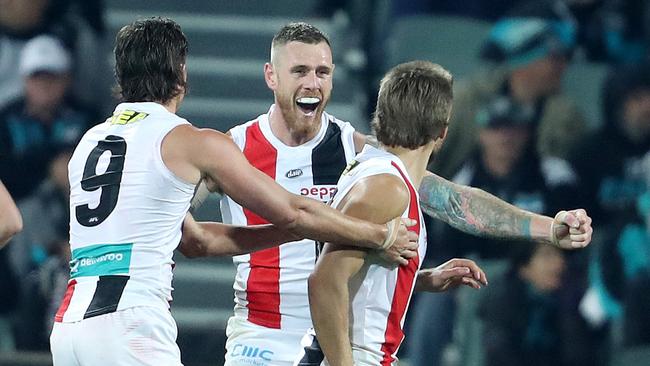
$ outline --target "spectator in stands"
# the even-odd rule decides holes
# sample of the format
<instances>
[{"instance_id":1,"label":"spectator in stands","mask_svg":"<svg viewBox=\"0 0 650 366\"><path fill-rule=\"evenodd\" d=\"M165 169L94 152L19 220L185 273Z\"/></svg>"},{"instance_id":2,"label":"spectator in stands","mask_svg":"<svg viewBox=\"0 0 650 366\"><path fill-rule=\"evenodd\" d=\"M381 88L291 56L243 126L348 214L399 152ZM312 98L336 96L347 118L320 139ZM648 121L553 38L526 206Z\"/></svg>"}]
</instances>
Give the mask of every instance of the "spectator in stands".
<instances>
[{"instance_id":1,"label":"spectator in stands","mask_svg":"<svg viewBox=\"0 0 650 366\"><path fill-rule=\"evenodd\" d=\"M392 12L393 16L399 16L423 14L423 13L440 14L471 17L479 19L492 20L496 20L506 14L509 9L523 0L467 0L463 1L449 0L411 0L407 1L392 1Z\"/></svg>"},{"instance_id":2,"label":"spectator in stands","mask_svg":"<svg viewBox=\"0 0 650 366\"><path fill-rule=\"evenodd\" d=\"M24 79L24 95L8 105L0 111L0 175L9 190L16 200L23 198L32 192L46 176L48 163L52 156L54 147L60 144L76 140L87 128L89 122L94 121L94 114L74 101L69 96L72 66L69 54L60 41L51 36L43 35L30 40L26 45L21 55L20 72Z\"/></svg>"},{"instance_id":3,"label":"spectator in stands","mask_svg":"<svg viewBox=\"0 0 650 366\"><path fill-rule=\"evenodd\" d=\"M0 56L0 108L21 95L23 79L19 72L20 56L25 44L31 39L43 34L52 34L61 40L70 51L75 66L74 93L76 98L96 107L109 106L111 74L107 59L104 55L108 49L105 37L105 24L103 18L104 1L56 0L0 0Z\"/></svg>"},{"instance_id":4,"label":"spectator in stands","mask_svg":"<svg viewBox=\"0 0 650 366\"><path fill-rule=\"evenodd\" d=\"M16 235L9 246L10 256L13 267L20 278L24 278L30 272L41 266L51 254L58 251L58 239L61 233L67 233L69 220L69 186L67 166L74 147L75 140L53 147L53 156L49 163L47 178L36 188L35 192L19 202L18 206L23 215L24 229L20 234Z\"/></svg>"},{"instance_id":5,"label":"spectator in stands","mask_svg":"<svg viewBox=\"0 0 650 366\"><path fill-rule=\"evenodd\" d=\"M595 132L578 145L572 155L572 163L578 175L581 188L580 201L594 214L594 224L598 233L595 239L594 253L589 264L589 288L580 303L580 312L593 328L608 332L613 321L621 321L628 285L632 279L630 261L644 260L644 252L629 248L645 248L637 207L640 197L646 190L645 167L645 157L650 149L650 66L646 64L613 68L603 86L605 119L602 130ZM622 339L613 337L614 345L621 344Z\"/></svg>"},{"instance_id":6,"label":"spectator in stands","mask_svg":"<svg viewBox=\"0 0 650 366\"><path fill-rule=\"evenodd\" d=\"M647 0L527 0L512 9L509 15L515 17L540 17L548 19L563 19L572 22L576 27L576 42L588 60L616 63L632 63L639 62L647 57L650 44L650 26L648 26L648 13L650 9Z\"/></svg>"},{"instance_id":7,"label":"spectator in stands","mask_svg":"<svg viewBox=\"0 0 650 366\"><path fill-rule=\"evenodd\" d=\"M497 96L506 96L521 104L533 109L537 115L536 142L538 152L544 157L568 157L570 148L586 134L585 121L575 105L559 92L569 53L573 45L573 29L570 23L545 20L540 18L504 18L494 26L482 50L482 56L497 63L495 69L468 82L461 86L455 96L455 104L447 142L433 164L433 171L450 178L475 148L478 138L478 129L475 123L477 110L483 104Z\"/></svg>"},{"instance_id":8,"label":"spectator in stands","mask_svg":"<svg viewBox=\"0 0 650 366\"><path fill-rule=\"evenodd\" d=\"M49 0L0 0L0 45L0 90L0 108L21 94L23 80L18 72L21 51L27 41L40 33L44 32L45 16Z\"/></svg>"},{"instance_id":9,"label":"spectator in stands","mask_svg":"<svg viewBox=\"0 0 650 366\"><path fill-rule=\"evenodd\" d=\"M563 271L568 267L562 252L556 248L541 245L531 246L522 245L517 248L509 261L510 267L505 276L497 281L483 299L479 307L479 314L484 323L481 339L484 347L486 366L569 366L562 354L562 343L569 341L562 329L562 317L566 313L561 310L558 291L562 284Z\"/></svg>"},{"instance_id":10,"label":"spectator in stands","mask_svg":"<svg viewBox=\"0 0 650 366\"><path fill-rule=\"evenodd\" d=\"M22 217L12 198L0 180L0 183L0 218L0 295L0 318L5 314L11 311L16 304L17 294L17 282L14 276L8 257L8 252L4 247L8 240L14 235L22 229Z\"/></svg>"},{"instance_id":11,"label":"spectator in stands","mask_svg":"<svg viewBox=\"0 0 650 366\"><path fill-rule=\"evenodd\" d=\"M18 350L49 351L49 336L51 332L56 312L67 287L70 274L69 262L70 254L67 226L57 225L48 230L54 234L48 241L49 252L47 257L38 267L22 278L20 295L14 319L13 330L15 346Z\"/></svg>"},{"instance_id":12,"label":"spectator in stands","mask_svg":"<svg viewBox=\"0 0 650 366\"><path fill-rule=\"evenodd\" d=\"M614 303L609 305L621 308L623 315L623 335L622 343L624 347L644 346L650 346L650 313L647 308L650 303L650 190L639 197L638 208L640 219L625 226L617 242L617 246L613 257L608 261L621 261L616 266L621 268L623 280L623 294L622 299L610 299ZM650 155L646 159L645 169L650 168Z\"/></svg>"},{"instance_id":13,"label":"spectator in stands","mask_svg":"<svg viewBox=\"0 0 650 366\"><path fill-rule=\"evenodd\" d=\"M635 205L639 195L645 191L645 184L642 163L644 156L650 149L650 64L646 63L632 66L619 67L611 70L602 88L604 95L604 124L603 128L584 139L575 149L570 160L579 176L584 197L582 202L593 215L594 225L600 226L601 235L605 225L615 230L636 217ZM593 157L599 157L596 165Z\"/></svg>"},{"instance_id":14,"label":"spectator in stands","mask_svg":"<svg viewBox=\"0 0 650 366\"><path fill-rule=\"evenodd\" d=\"M574 174L568 165L554 164L554 169L542 169L548 159L541 159L534 148L534 134L539 116L534 107L520 104L505 96L498 96L478 108L475 122L478 127L479 145L452 180L457 183L480 188L491 193L508 202L531 211L544 214L555 211L563 205L573 206L572 199L577 188ZM417 365L440 364L444 346L450 340L454 325L453 320L455 306L455 293L445 293L434 296L420 295L417 299L410 338L409 359ZM514 243L470 236L437 222L428 221L428 255L434 261L446 260L456 256L479 255L483 264L485 259L503 261L507 256L510 248L518 245Z\"/></svg>"}]
</instances>

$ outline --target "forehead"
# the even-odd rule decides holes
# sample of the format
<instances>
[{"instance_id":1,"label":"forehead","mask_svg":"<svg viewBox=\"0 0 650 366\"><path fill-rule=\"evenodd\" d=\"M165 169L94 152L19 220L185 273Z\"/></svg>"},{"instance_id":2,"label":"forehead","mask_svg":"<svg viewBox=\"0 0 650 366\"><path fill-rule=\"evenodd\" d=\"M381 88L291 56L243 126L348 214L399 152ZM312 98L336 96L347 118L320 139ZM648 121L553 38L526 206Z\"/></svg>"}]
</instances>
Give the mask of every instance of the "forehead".
<instances>
[{"instance_id":1,"label":"forehead","mask_svg":"<svg viewBox=\"0 0 650 366\"><path fill-rule=\"evenodd\" d=\"M278 58L278 60L282 66L291 67L298 65L304 65L316 67L319 66L327 66L332 67L332 54L329 45L325 42L321 42L317 44L310 44L296 41L292 41L282 45L276 49Z\"/></svg>"}]
</instances>

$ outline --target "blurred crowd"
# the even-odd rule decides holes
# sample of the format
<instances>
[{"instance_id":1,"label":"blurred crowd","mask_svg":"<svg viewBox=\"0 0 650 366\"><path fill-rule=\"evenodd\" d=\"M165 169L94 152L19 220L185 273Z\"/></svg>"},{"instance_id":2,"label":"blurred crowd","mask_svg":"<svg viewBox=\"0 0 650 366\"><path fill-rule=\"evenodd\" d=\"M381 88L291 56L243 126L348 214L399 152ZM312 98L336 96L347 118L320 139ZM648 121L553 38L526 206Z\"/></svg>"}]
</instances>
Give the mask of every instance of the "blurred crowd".
<instances>
[{"instance_id":1,"label":"blurred crowd","mask_svg":"<svg viewBox=\"0 0 650 366\"><path fill-rule=\"evenodd\" d=\"M339 11L349 12L368 62L361 72L367 79L369 101L373 93L375 75L383 73L381 36L389 32L392 20L417 14L448 15L491 21L493 27L476 53L484 60L483 71L458 81L449 133L444 149L430 164L430 170L454 181L478 187L522 208L549 215L563 208L585 207L594 220L594 242L586 251L565 252L546 246L502 242L468 236L433 220L427 221L429 240L428 266L455 257L473 257L488 270L491 285L478 295L459 292L415 295L403 356L412 365L452 365L467 356L462 348L474 336L484 365L607 365L618 351L650 345L650 97L650 3L643 0L469 0L354 1L322 1L317 15L327 17ZM65 290L69 270L67 162L78 139L90 126L103 120L116 101L110 95L112 73L106 58L113 35L106 33L103 1L59 0L0 0L0 179L18 203L25 227L0 253L0 349L46 350L53 314ZM602 124L592 123L561 88L567 66L577 57L606 65L610 70L600 89ZM353 18L358 9L373 9L361 19ZM481 327L464 327L462 322L474 322ZM384 22L367 20L383 16Z\"/></svg>"}]
</instances>

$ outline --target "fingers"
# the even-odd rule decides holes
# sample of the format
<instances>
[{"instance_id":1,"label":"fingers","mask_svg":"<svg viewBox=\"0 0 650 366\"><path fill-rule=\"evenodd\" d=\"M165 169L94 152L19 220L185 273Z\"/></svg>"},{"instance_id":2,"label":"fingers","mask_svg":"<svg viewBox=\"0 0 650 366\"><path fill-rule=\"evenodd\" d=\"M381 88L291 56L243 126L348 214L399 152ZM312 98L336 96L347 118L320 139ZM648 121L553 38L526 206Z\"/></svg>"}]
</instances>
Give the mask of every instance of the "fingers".
<instances>
[{"instance_id":1,"label":"fingers","mask_svg":"<svg viewBox=\"0 0 650 366\"><path fill-rule=\"evenodd\" d=\"M401 218L401 222L404 226L409 227L415 226L417 223L417 221L407 217L405 218Z\"/></svg>"},{"instance_id":2,"label":"fingers","mask_svg":"<svg viewBox=\"0 0 650 366\"><path fill-rule=\"evenodd\" d=\"M591 227L592 220L586 213L585 209L579 209L570 211L576 218L579 222L579 226L576 228L572 227L569 231L569 235L571 242L571 246L574 248L582 248L588 245L591 241L593 230L592 225Z\"/></svg>"},{"instance_id":3,"label":"fingers","mask_svg":"<svg viewBox=\"0 0 650 366\"><path fill-rule=\"evenodd\" d=\"M585 247L590 244L593 232L593 229L590 224L590 218L589 222L581 227L581 229L571 229L569 235L570 235L571 245L574 248L581 248Z\"/></svg>"},{"instance_id":4,"label":"fingers","mask_svg":"<svg viewBox=\"0 0 650 366\"><path fill-rule=\"evenodd\" d=\"M468 268L470 272L472 277L476 280L486 285L488 284L487 278L483 270L473 261L468 259L460 258L454 258L443 264L443 268L447 269L448 268L453 268L457 267L464 268Z\"/></svg>"},{"instance_id":5,"label":"fingers","mask_svg":"<svg viewBox=\"0 0 650 366\"><path fill-rule=\"evenodd\" d=\"M415 249L405 250L400 252L400 256L403 258L407 259L407 260L415 257L418 255L417 248Z\"/></svg>"},{"instance_id":6,"label":"fingers","mask_svg":"<svg viewBox=\"0 0 650 366\"><path fill-rule=\"evenodd\" d=\"M461 282L462 284L475 289L479 289L481 288L481 284L472 278L464 277Z\"/></svg>"},{"instance_id":7,"label":"fingers","mask_svg":"<svg viewBox=\"0 0 650 366\"><path fill-rule=\"evenodd\" d=\"M593 230L591 226L592 220L587 214L584 209L575 209L568 211L561 211L557 213L554 219L554 229L553 234L558 242L557 244L561 247L567 249L575 249L582 248L590 244L592 236Z\"/></svg>"},{"instance_id":8,"label":"fingers","mask_svg":"<svg viewBox=\"0 0 650 366\"><path fill-rule=\"evenodd\" d=\"M561 211L556 214L555 218L555 222L561 224L563 224L569 227L576 228L580 226L580 221L576 215L575 211L578 211L576 210L572 211Z\"/></svg>"}]
</instances>

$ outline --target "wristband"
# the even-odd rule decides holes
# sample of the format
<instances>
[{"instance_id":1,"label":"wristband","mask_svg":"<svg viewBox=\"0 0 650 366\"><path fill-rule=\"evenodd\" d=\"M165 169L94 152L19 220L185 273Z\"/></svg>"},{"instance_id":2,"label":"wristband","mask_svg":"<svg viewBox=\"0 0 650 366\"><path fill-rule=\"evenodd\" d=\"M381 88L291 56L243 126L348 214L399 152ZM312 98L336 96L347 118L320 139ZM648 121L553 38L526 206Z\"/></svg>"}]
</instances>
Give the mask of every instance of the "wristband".
<instances>
[{"instance_id":1,"label":"wristband","mask_svg":"<svg viewBox=\"0 0 650 366\"><path fill-rule=\"evenodd\" d=\"M397 234L399 227L401 223L401 218L399 217L392 220L386 224L388 229L388 233L386 238L382 244L379 249L381 250L385 250L392 246L397 238Z\"/></svg>"},{"instance_id":2,"label":"wristband","mask_svg":"<svg viewBox=\"0 0 650 366\"><path fill-rule=\"evenodd\" d=\"M565 212L567 211L559 211L555 216L550 227L551 243L555 246L559 248L561 248L559 240L556 235L555 232L555 226L559 216L567 213Z\"/></svg>"}]
</instances>

